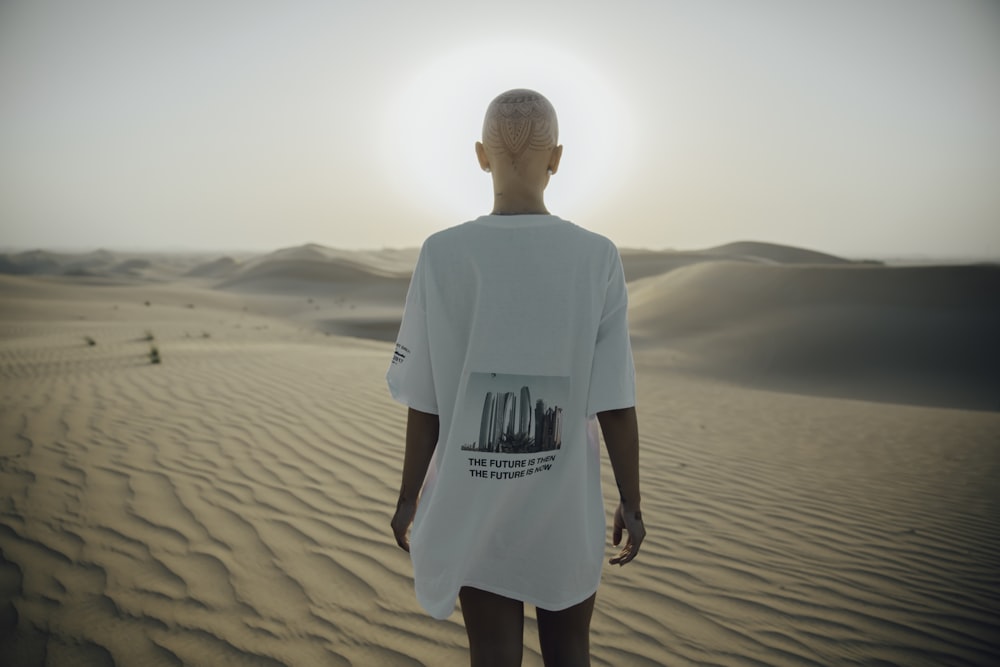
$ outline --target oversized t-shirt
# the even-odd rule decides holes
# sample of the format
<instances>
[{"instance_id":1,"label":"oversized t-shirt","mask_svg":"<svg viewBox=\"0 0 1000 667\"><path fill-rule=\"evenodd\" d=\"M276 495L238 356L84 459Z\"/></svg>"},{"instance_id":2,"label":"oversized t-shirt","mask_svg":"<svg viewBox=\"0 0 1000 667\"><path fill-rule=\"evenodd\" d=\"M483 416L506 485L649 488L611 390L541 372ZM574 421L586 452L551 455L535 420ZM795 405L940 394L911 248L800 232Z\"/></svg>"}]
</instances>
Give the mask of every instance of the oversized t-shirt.
<instances>
[{"instance_id":1,"label":"oversized t-shirt","mask_svg":"<svg viewBox=\"0 0 1000 667\"><path fill-rule=\"evenodd\" d=\"M549 610L561 610L587 599L598 588L605 546L605 520L600 481L600 455L596 412L634 406L634 370L628 333L626 286L619 253L610 240L552 215L490 216L435 233L424 242L411 282L387 380L392 397L411 408L440 416L439 438L418 503L410 540L417 599L432 616L444 619L452 613L459 589L465 585L524 601Z\"/></svg>"}]
</instances>

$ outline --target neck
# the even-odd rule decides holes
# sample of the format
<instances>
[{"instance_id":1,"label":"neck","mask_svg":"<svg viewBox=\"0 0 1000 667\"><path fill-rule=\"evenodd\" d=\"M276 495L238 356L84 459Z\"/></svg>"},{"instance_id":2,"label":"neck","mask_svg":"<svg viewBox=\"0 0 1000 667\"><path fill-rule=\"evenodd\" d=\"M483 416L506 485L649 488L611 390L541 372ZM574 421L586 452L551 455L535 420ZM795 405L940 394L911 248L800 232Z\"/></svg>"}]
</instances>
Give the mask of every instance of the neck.
<instances>
[{"instance_id":1,"label":"neck","mask_svg":"<svg viewBox=\"0 0 1000 667\"><path fill-rule=\"evenodd\" d=\"M494 194L494 203L492 215L544 214L548 214L541 191L519 191L515 188L511 188L508 183L506 188L496 190Z\"/></svg>"}]
</instances>

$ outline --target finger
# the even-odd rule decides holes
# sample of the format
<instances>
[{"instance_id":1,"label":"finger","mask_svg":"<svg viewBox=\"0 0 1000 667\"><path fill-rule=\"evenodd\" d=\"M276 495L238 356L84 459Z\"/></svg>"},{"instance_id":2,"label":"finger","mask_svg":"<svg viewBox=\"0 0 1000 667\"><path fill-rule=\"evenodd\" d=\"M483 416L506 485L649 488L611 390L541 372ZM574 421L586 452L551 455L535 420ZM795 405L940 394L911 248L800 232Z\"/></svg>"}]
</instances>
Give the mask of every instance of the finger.
<instances>
[{"instance_id":1,"label":"finger","mask_svg":"<svg viewBox=\"0 0 1000 667\"><path fill-rule=\"evenodd\" d=\"M622 566L632 561L637 555L639 550L639 546L630 540L617 556L610 561L611 564L615 564Z\"/></svg>"},{"instance_id":2,"label":"finger","mask_svg":"<svg viewBox=\"0 0 1000 667\"><path fill-rule=\"evenodd\" d=\"M392 528L394 536L398 546L408 553L410 551L408 538L407 535L407 528L399 529L394 522Z\"/></svg>"},{"instance_id":3,"label":"finger","mask_svg":"<svg viewBox=\"0 0 1000 667\"><path fill-rule=\"evenodd\" d=\"M616 521L613 530L613 545L618 546L621 542L623 531L623 527Z\"/></svg>"},{"instance_id":4,"label":"finger","mask_svg":"<svg viewBox=\"0 0 1000 667\"><path fill-rule=\"evenodd\" d=\"M620 564L625 557L631 549L631 542L627 542L624 547L620 550L618 554L609 561L612 564Z\"/></svg>"},{"instance_id":5,"label":"finger","mask_svg":"<svg viewBox=\"0 0 1000 667\"><path fill-rule=\"evenodd\" d=\"M634 560L637 556L639 552L639 543L629 543L629 552L624 560L619 564L623 565L628 563Z\"/></svg>"}]
</instances>

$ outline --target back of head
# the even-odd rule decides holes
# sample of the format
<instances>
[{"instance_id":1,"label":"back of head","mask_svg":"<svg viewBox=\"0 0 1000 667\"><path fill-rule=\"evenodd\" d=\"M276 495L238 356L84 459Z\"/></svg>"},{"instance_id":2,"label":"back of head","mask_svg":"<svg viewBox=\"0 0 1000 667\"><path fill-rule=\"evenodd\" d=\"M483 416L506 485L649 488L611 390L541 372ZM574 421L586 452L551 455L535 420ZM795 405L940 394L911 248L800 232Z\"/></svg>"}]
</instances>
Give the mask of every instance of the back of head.
<instances>
[{"instance_id":1,"label":"back of head","mask_svg":"<svg viewBox=\"0 0 1000 667\"><path fill-rule=\"evenodd\" d=\"M534 91L526 89L514 89L503 93L493 100L487 110L483 127L483 142L491 152L508 154L513 162L527 151L550 150L558 144L558 124L554 108L544 96Z\"/></svg>"}]
</instances>

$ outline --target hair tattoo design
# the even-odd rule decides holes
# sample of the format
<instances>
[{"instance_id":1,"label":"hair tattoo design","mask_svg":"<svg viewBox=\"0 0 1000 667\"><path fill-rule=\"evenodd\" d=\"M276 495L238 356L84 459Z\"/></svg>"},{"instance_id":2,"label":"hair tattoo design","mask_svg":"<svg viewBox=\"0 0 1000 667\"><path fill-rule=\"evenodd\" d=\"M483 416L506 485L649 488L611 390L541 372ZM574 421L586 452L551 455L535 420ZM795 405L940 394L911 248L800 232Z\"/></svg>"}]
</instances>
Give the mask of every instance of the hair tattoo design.
<instances>
[{"instance_id":1,"label":"hair tattoo design","mask_svg":"<svg viewBox=\"0 0 1000 667\"><path fill-rule=\"evenodd\" d=\"M505 152L515 159L528 150L544 150L556 146L558 139L558 125L555 111L550 102L541 94L528 89L514 89L501 94L491 102L487 110L483 127L483 141L492 149Z\"/></svg>"}]
</instances>

